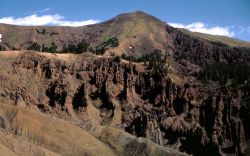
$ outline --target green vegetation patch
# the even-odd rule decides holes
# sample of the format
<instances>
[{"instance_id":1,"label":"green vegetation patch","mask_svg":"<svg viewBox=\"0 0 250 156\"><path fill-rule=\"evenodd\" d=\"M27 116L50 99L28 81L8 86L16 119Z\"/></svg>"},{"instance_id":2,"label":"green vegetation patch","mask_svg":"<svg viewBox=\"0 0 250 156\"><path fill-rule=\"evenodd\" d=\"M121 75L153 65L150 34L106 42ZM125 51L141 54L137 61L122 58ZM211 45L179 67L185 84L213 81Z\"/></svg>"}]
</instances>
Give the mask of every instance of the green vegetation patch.
<instances>
[{"instance_id":1,"label":"green vegetation patch","mask_svg":"<svg viewBox=\"0 0 250 156\"><path fill-rule=\"evenodd\" d=\"M33 43L26 49L29 50L40 51L41 50L41 46L36 42L34 43Z\"/></svg>"},{"instance_id":2,"label":"green vegetation patch","mask_svg":"<svg viewBox=\"0 0 250 156\"><path fill-rule=\"evenodd\" d=\"M144 62L145 66L146 64L149 69L160 70L161 70L165 67L166 61L166 56L167 55L163 56L161 50L155 49L154 51L148 54L144 54L144 55L138 58L134 58L136 57L129 55L128 57L126 54L122 54L122 56L121 57L126 60L128 60L134 62Z\"/></svg>"},{"instance_id":3,"label":"green vegetation patch","mask_svg":"<svg viewBox=\"0 0 250 156\"><path fill-rule=\"evenodd\" d=\"M63 46L63 52L74 53L79 54L83 53L87 51L89 47L89 43L87 43L87 42L83 40L76 45L72 44L66 45Z\"/></svg>"},{"instance_id":4,"label":"green vegetation patch","mask_svg":"<svg viewBox=\"0 0 250 156\"><path fill-rule=\"evenodd\" d=\"M102 55L106 52L105 51L111 48L114 48L119 46L119 42L117 38L115 37L111 38L110 38L103 42L95 48L94 53L98 55Z\"/></svg>"},{"instance_id":5,"label":"green vegetation patch","mask_svg":"<svg viewBox=\"0 0 250 156\"><path fill-rule=\"evenodd\" d=\"M51 52L52 53L57 52L57 46L53 41L50 46L51 47L45 47L43 44L42 48L42 52Z\"/></svg>"},{"instance_id":6,"label":"green vegetation patch","mask_svg":"<svg viewBox=\"0 0 250 156\"><path fill-rule=\"evenodd\" d=\"M250 79L250 66L246 64L242 64L230 63L231 64L223 63L216 63L209 65L200 72L200 79L206 81L212 80L213 81L219 81L221 85L225 85L236 86L242 84L248 80Z\"/></svg>"}]
</instances>

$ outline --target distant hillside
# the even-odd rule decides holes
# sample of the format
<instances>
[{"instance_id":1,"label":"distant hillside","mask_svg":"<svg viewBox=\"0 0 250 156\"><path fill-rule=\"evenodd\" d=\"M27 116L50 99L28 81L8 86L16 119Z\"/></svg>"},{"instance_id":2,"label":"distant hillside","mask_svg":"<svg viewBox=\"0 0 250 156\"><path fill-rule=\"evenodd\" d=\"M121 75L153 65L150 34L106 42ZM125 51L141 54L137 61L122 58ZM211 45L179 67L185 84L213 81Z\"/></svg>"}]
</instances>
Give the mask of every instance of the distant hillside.
<instances>
[{"instance_id":1,"label":"distant hillside","mask_svg":"<svg viewBox=\"0 0 250 156\"><path fill-rule=\"evenodd\" d=\"M94 25L83 27L63 27L41 26L31 26L33 27L25 26L17 26L4 24L0 24L0 32L2 33L3 39L3 43L6 50L14 49L18 50L22 49L26 49L30 47L33 43L39 44L42 48L43 44L46 47L50 47L53 42L57 45L57 50L59 51L63 50L63 46L66 45L74 45L84 40L84 41L92 43L94 43L98 41L98 39L105 30L105 29L108 25L109 24Z\"/></svg>"},{"instance_id":2,"label":"distant hillside","mask_svg":"<svg viewBox=\"0 0 250 156\"><path fill-rule=\"evenodd\" d=\"M138 12L128 13L119 15L107 21L98 24L80 27L43 26L17 26L4 24L0 24L0 32L3 36L3 45L5 50L22 50L27 49L45 51L71 52L76 51L82 52L87 51L93 51L95 50L102 54L106 51L106 54L111 53L132 55L136 57L140 56L146 53L150 53L155 49L159 49L163 51L168 51L175 48L174 45L174 38L172 38L166 33L166 29L172 29L179 30L169 26L155 17L139 11ZM194 33L186 30L180 29L183 32L202 42L213 42L220 43L235 47L241 46L246 47L250 47L250 42L242 41L226 37L208 35L200 33ZM109 39L117 39L119 43L112 46ZM84 44L77 49L78 44Z\"/></svg>"},{"instance_id":3,"label":"distant hillside","mask_svg":"<svg viewBox=\"0 0 250 156\"><path fill-rule=\"evenodd\" d=\"M250 42L245 41L229 37L226 36L212 35L196 32L192 32L186 29L179 29L181 30L185 33L186 33L193 36L197 38L200 38L208 40L208 41L221 43L234 47L246 47L250 48Z\"/></svg>"}]
</instances>

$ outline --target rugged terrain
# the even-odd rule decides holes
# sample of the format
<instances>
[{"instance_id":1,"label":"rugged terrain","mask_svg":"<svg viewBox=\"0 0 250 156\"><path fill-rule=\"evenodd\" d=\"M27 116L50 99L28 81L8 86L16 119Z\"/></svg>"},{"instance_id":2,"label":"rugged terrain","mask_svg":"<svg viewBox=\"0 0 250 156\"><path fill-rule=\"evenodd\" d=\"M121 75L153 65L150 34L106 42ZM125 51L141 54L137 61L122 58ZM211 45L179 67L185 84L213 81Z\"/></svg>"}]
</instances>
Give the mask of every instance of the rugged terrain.
<instances>
[{"instance_id":1,"label":"rugged terrain","mask_svg":"<svg viewBox=\"0 0 250 156\"><path fill-rule=\"evenodd\" d=\"M102 155L151 155L249 155L250 106L250 56L249 43L231 38L194 33L172 27L151 16L141 12L123 14L100 24L83 27L25 27L5 25L0 25L0 31L5 38L3 46L5 50L16 49L20 51L4 51L0 53L0 127L0 152L9 155ZM28 51L23 49L36 49L40 51L46 47L50 46L53 42L56 46L51 53ZM64 53L73 49L74 50L84 49L83 54ZM87 49L79 46L74 49L72 45L83 42L87 44Z\"/></svg>"}]
</instances>

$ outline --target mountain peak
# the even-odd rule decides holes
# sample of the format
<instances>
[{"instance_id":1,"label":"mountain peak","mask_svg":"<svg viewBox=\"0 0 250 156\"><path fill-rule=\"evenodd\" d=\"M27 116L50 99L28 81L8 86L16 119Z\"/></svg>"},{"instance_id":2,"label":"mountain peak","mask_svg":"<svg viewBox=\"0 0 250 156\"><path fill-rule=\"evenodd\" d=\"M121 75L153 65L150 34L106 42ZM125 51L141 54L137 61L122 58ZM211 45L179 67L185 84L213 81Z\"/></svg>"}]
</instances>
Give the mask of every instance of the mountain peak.
<instances>
[{"instance_id":1,"label":"mountain peak","mask_svg":"<svg viewBox=\"0 0 250 156\"><path fill-rule=\"evenodd\" d=\"M145 15L143 16L147 15L145 16L151 16L151 15L145 12L141 11L133 11L135 12L131 12L123 13L117 16L122 16L126 15L124 16L128 15L126 16L131 15L133 15L136 16L134 15L139 16Z\"/></svg>"},{"instance_id":2,"label":"mountain peak","mask_svg":"<svg viewBox=\"0 0 250 156\"><path fill-rule=\"evenodd\" d=\"M140 16L141 15L145 15L143 16L147 15L145 16L151 16L151 15L145 12L141 11L134 11L136 12L127 13L130 14L134 14Z\"/></svg>"},{"instance_id":3,"label":"mountain peak","mask_svg":"<svg viewBox=\"0 0 250 156\"><path fill-rule=\"evenodd\" d=\"M134 12L124 13L117 16L110 20L110 30L105 33L105 37L103 38L109 38L110 36L114 36L118 38L120 42L120 46L116 50L112 49L112 52L119 53L124 52L129 53L133 53L133 55L140 56L144 53L148 53L154 50L155 49L164 49L166 48L162 45L166 45L165 27L165 23L161 21L157 18L151 15L141 11L138 11ZM129 47L133 47L133 50L127 48Z\"/></svg>"},{"instance_id":4,"label":"mountain peak","mask_svg":"<svg viewBox=\"0 0 250 156\"><path fill-rule=\"evenodd\" d=\"M155 17L149 14L142 11L134 11L136 12L132 12L124 13L119 15L114 18L114 19L118 20L117 19L124 20L128 20L135 19L133 20L143 19L145 21L150 21L161 22L162 24L162 21Z\"/></svg>"}]
</instances>

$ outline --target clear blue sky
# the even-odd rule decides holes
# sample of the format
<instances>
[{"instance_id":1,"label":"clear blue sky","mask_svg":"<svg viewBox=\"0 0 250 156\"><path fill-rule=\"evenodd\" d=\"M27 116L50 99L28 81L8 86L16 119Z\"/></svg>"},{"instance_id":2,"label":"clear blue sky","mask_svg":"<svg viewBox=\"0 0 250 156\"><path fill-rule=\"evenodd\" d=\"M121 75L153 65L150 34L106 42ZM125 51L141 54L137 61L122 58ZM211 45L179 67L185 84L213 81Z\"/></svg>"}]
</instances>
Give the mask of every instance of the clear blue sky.
<instances>
[{"instance_id":1,"label":"clear blue sky","mask_svg":"<svg viewBox=\"0 0 250 156\"><path fill-rule=\"evenodd\" d=\"M83 0L0 0L0 22L7 17L12 17L12 21L32 15L36 14L38 16L49 15L53 15L57 14L65 18L58 20L73 21L96 20L103 21L111 18L121 13L127 12L131 12L139 10L153 15L159 18L163 21L176 24L179 26L196 30L202 30L209 33L218 30L212 28L222 28L217 31L225 31L229 32L229 36L231 36L245 40L250 41L250 0L89 0L91 1ZM197 22L201 22L204 26L197 27ZM56 24L63 22L53 23Z\"/></svg>"}]
</instances>

